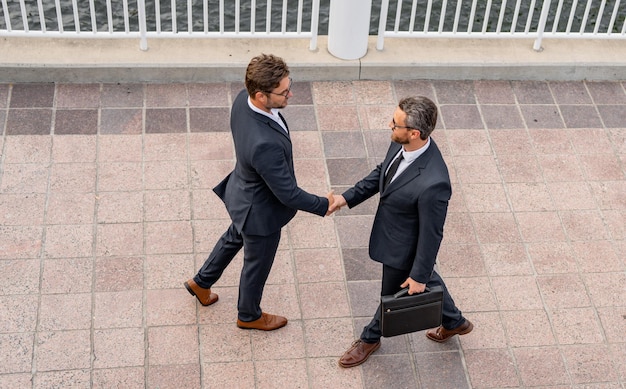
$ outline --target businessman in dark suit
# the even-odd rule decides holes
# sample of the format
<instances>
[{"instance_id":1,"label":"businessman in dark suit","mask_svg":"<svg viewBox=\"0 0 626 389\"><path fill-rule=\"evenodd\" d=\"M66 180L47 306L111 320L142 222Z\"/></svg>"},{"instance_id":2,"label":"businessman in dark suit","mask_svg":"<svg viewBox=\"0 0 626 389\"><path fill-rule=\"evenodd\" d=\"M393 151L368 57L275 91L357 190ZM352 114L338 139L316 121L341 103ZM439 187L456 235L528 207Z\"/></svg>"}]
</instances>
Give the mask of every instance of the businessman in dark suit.
<instances>
[{"instance_id":1,"label":"businessman in dark suit","mask_svg":"<svg viewBox=\"0 0 626 389\"><path fill-rule=\"evenodd\" d=\"M443 286L444 293L442 326L426 331L427 338L442 343L457 334L461 335L469 333L473 328L472 323L464 318L451 297L442 279L433 268L443 236L443 231L451 189L447 167L437 146L430 136L435 127L437 118L437 106L427 97L410 97L401 100L389 125L392 131L392 141L385 158L371 173L341 195L334 195L335 199L331 212L347 204L351 208L380 192L380 198L371 233L369 245L369 257L383 265L381 295L391 295L405 287L409 287L409 294L422 293L426 287ZM380 347L381 329L381 311L380 304L372 320L363 330L360 336L339 360L339 365L346 368L360 365L375 351Z\"/></svg>"},{"instance_id":2,"label":"businessman in dark suit","mask_svg":"<svg viewBox=\"0 0 626 389\"><path fill-rule=\"evenodd\" d=\"M214 188L214 192L223 200L233 223L221 237L203 265L195 276L183 284L187 290L198 299L201 304L207 306L216 302L219 298L210 289L243 246L244 252L244 262L240 277L237 326L244 329L275 330L287 324L287 318L262 312L260 305L265 284L271 269L281 236L281 228L289 222L299 209L324 217L333 199L331 192L324 198L306 192L298 187L294 172L292 146L287 123L277 109L286 107L292 94L288 66L280 57L262 54L252 59L246 69L245 88L236 97L232 106L230 123L236 154L236 164L234 170L219 184Z\"/></svg>"}]
</instances>

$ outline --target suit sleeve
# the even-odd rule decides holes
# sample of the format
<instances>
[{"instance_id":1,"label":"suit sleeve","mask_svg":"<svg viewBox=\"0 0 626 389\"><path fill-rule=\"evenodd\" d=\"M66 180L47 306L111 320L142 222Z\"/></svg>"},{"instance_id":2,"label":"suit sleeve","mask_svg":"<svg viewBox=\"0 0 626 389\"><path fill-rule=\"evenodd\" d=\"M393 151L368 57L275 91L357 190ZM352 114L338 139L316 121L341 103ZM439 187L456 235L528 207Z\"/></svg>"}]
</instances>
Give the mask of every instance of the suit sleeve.
<instances>
[{"instance_id":1,"label":"suit sleeve","mask_svg":"<svg viewBox=\"0 0 626 389\"><path fill-rule=\"evenodd\" d=\"M443 236L443 230L447 212L448 202L451 195L451 190L449 184L442 182L429 188L419 197L417 206L419 217L419 228L416 254L410 274L411 279L424 284L428 282L432 273Z\"/></svg>"},{"instance_id":2,"label":"suit sleeve","mask_svg":"<svg viewBox=\"0 0 626 389\"><path fill-rule=\"evenodd\" d=\"M328 198L322 197L311 194L299 188L291 170L283 149L280 145L270 142L266 142L261 144L256 148L252 159L254 168L262 178L279 201L288 207L316 214L323 217L328 209Z\"/></svg>"},{"instance_id":3,"label":"suit sleeve","mask_svg":"<svg viewBox=\"0 0 626 389\"><path fill-rule=\"evenodd\" d=\"M353 187L345 191L342 195L346 200L348 207L352 208L358 205L373 196L379 192L379 180L382 164L379 164L376 168L360 181L356 183Z\"/></svg>"}]
</instances>

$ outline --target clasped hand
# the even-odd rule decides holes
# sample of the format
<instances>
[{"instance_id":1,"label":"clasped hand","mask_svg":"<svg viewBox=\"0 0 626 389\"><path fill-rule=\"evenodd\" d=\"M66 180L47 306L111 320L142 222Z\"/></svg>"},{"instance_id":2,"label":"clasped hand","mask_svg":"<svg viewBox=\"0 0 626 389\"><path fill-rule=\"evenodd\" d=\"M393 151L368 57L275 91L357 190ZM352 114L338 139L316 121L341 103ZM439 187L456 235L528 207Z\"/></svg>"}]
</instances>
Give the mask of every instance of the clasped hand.
<instances>
[{"instance_id":1,"label":"clasped hand","mask_svg":"<svg viewBox=\"0 0 626 389\"><path fill-rule=\"evenodd\" d=\"M329 201L328 211L327 209L326 217L337 211L342 207L346 205L347 205L347 203L345 199L342 195L335 195L333 190L332 190L327 194L326 198L327 197Z\"/></svg>"}]
</instances>

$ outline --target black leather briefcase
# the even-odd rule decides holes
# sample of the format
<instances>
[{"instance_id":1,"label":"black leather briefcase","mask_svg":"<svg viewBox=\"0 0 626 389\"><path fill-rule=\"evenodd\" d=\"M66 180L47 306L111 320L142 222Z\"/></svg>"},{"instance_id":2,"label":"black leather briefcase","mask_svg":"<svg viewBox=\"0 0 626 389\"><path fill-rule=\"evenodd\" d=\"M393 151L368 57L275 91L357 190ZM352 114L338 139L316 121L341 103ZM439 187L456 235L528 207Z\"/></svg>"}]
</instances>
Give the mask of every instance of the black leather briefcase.
<instances>
[{"instance_id":1,"label":"black leather briefcase","mask_svg":"<svg viewBox=\"0 0 626 389\"><path fill-rule=\"evenodd\" d=\"M441 325L442 319L443 289L440 285L431 288L427 288L423 293L411 295L408 295L408 288L403 289L395 294L391 295L382 296L381 300L382 318L381 326L383 337L389 337L414 332L436 327Z\"/></svg>"}]
</instances>

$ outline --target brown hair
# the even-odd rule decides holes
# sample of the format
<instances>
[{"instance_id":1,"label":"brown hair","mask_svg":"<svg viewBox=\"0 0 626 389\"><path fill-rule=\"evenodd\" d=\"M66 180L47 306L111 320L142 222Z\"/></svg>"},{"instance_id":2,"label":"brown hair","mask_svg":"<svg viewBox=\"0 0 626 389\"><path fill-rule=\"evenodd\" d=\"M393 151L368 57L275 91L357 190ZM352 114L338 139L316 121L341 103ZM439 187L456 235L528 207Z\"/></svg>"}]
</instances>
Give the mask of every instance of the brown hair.
<instances>
[{"instance_id":1,"label":"brown hair","mask_svg":"<svg viewBox=\"0 0 626 389\"><path fill-rule=\"evenodd\" d=\"M418 130L420 133L420 137L422 140L426 140L436 126L438 112L437 107L433 101L426 97L421 96L403 98L399 103L399 107L407 116L405 122L405 126Z\"/></svg>"},{"instance_id":2,"label":"brown hair","mask_svg":"<svg viewBox=\"0 0 626 389\"><path fill-rule=\"evenodd\" d=\"M279 86L280 81L289 75L289 68L282 58L269 54L262 54L251 59L247 68L245 78L245 86L250 96L254 96L255 92L270 92L274 89Z\"/></svg>"}]
</instances>

